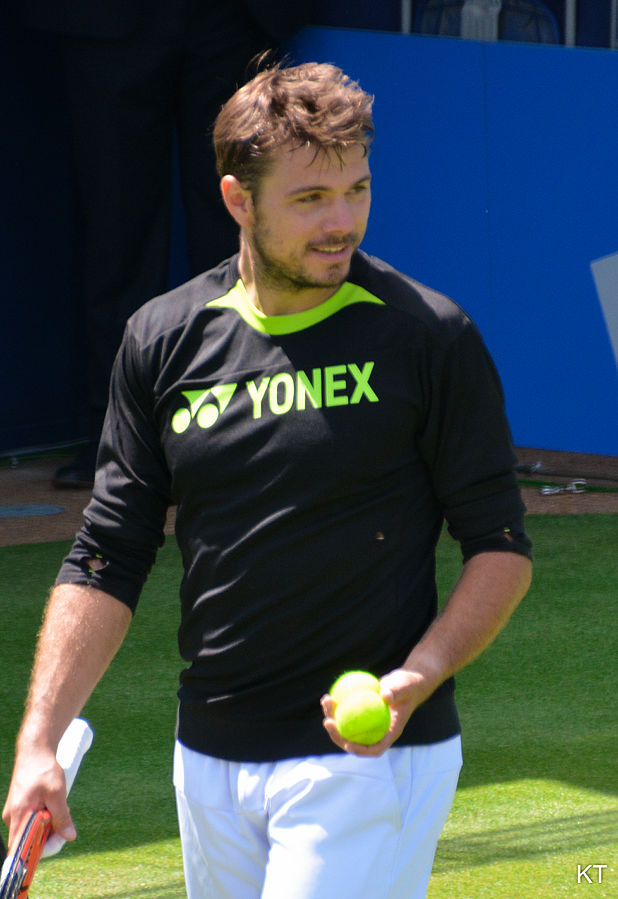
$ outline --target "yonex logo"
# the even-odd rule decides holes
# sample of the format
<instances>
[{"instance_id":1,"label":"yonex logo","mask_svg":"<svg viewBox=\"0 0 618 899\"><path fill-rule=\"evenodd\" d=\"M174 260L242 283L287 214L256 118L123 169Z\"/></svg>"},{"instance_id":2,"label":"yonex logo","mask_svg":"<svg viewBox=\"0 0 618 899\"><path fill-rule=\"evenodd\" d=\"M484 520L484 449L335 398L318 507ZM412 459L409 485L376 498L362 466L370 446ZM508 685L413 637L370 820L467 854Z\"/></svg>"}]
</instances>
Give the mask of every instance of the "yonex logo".
<instances>
[{"instance_id":1,"label":"yonex logo","mask_svg":"<svg viewBox=\"0 0 618 899\"><path fill-rule=\"evenodd\" d=\"M327 366L323 369L313 369L310 375L300 369L295 376L288 373L280 373L271 378L266 376L258 383L254 381L248 381L245 386L251 398L253 406L253 417L257 419L262 417L263 402L265 398L271 413L278 415L287 413L294 407L299 411L304 411L307 407L307 399L314 408L340 406L359 403L363 397L371 402L379 402L378 397L368 382L374 366L374 362L367 362L361 368L355 364Z\"/></svg>"},{"instance_id":2,"label":"yonex logo","mask_svg":"<svg viewBox=\"0 0 618 899\"><path fill-rule=\"evenodd\" d=\"M189 402L189 408L182 408L176 411L172 419L172 430L179 435L185 432L194 418L199 427L205 429L212 427L229 403L237 387L236 383L231 384L219 385L207 390L197 390L183 391L182 395L186 397ZM214 395L216 402L204 402L210 394Z\"/></svg>"},{"instance_id":3,"label":"yonex logo","mask_svg":"<svg viewBox=\"0 0 618 899\"><path fill-rule=\"evenodd\" d=\"M314 368L309 374L301 370L293 374L285 372L263 377L260 381L248 380L243 386L251 402L253 419L261 419L266 409L273 415L283 415L294 409L302 413L310 407L316 408L355 405L364 400L375 404L380 400L369 382L375 362L367 362L359 366L353 363ZM172 429L177 434L183 434L194 420L200 428L207 429L213 426L229 404L237 388L237 383L219 385L205 390L182 391L182 395L187 399L189 406L178 409L172 417Z\"/></svg>"}]
</instances>

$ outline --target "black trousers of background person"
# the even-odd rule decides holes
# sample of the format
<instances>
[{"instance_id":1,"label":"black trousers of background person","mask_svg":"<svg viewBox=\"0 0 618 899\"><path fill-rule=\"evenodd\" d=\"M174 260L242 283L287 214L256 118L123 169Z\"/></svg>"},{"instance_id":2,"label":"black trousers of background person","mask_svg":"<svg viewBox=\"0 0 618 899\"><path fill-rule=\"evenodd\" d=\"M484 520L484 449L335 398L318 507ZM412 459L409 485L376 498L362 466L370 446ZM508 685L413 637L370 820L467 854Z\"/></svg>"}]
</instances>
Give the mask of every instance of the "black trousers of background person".
<instances>
[{"instance_id":1,"label":"black trousers of background person","mask_svg":"<svg viewBox=\"0 0 618 899\"><path fill-rule=\"evenodd\" d=\"M149 299L167 291L172 203L172 166L174 137L177 133L183 204L186 216L190 276L212 267L238 249L238 232L220 198L211 138L212 124L223 102L250 76L249 63L259 52L271 48L272 40L249 15L240 0L206 3L201 0L180 0L152 5L161 11L153 14L147 26L123 38L61 37L72 121L77 182L80 201L84 299L88 346L91 440L98 440L107 402L109 376L128 316Z\"/></svg>"}]
</instances>

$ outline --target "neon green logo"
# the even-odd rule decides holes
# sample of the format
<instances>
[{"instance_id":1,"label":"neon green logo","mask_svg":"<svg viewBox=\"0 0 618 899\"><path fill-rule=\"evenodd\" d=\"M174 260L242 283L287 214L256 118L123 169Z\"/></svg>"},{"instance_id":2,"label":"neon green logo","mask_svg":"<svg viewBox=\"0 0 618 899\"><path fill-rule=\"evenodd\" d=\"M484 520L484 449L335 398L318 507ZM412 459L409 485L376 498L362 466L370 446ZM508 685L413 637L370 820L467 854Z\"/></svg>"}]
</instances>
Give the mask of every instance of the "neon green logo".
<instances>
[{"instance_id":1,"label":"neon green logo","mask_svg":"<svg viewBox=\"0 0 618 899\"><path fill-rule=\"evenodd\" d=\"M189 408L184 407L176 411L172 418L172 428L175 433L180 434L184 433L194 419L200 428L206 429L212 427L218 419L220 415L227 407L237 387L236 383L219 385L207 390L198 390L182 391L182 395L189 401ZM216 402L205 402L210 393L214 398Z\"/></svg>"},{"instance_id":2,"label":"neon green logo","mask_svg":"<svg viewBox=\"0 0 618 899\"><path fill-rule=\"evenodd\" d=\"M294 407L300 411L305 411L308 399L314 408L329 407L358 404L363 398L371 402L380 402L369 381L375 363L367 362L361 368L354 363L328 366L323 369L313 369L310 375L302 370L297 371L295 379L290 373L280 373L271 378L266 376L258 383L251 381L246 382L245 387L252 401L254 419L262 418L265 399L272 414L279 415L287 413Z\"/></svg>"},{"instance_id":3,"label":"neon green logo","mask_svg":"<svg viewBox=\"0 0 618 899\"><path fill-rule=\"evenodd\" d=\"M380 399L369 382L374 368L374 362L370 361L360 365L352 363L315 368L308 372L300 370L293 375L286 372L264 377L259 381L249 380L244 383L244 390L251 403L253 419L260 419L266 411L278 416L286 414L293 409L303 412L310 407L316 408L355 405L363 401L378 403ZM181 392L190 406L177 409L172 418L172 429L177 434L183 434L194 420L201 429L211 428L228 406L237 388L237 382L215 386L206 390L200 389Z\"/></svg>"}]
</instances>

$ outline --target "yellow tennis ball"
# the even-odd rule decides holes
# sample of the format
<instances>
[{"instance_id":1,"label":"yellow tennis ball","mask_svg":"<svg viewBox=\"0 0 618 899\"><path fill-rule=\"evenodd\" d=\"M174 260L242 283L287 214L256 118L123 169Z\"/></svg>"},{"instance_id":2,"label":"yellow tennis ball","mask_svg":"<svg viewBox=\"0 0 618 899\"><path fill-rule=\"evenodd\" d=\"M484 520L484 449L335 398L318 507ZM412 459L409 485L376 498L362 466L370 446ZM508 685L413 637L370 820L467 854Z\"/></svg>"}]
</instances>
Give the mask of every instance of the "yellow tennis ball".
<instances>
[{"instance_id":1,"label":"yellow tennis ball","mask_svg":"<svg viewBox=\"0 0 618 899\"><path fill-rule=\"evenodd\" d=\"M390 728L390 708L380 695L374 691L361 689L351 692L336 705L334 716L338 731L346 740L365 745L370 745L380 742Z\"/></svg>"},{"instance_id":2,"label":"yellow tennis ball","mask_svg":"<svg viewBox=\"0 0 618 899\"><path fill-rule=\"evenodd\" d=\"M342 736L350 741L369 745L380 741L390 728L390 709L381 696L380 681L367 671L355 670L344 674L337 679L331 688L330 695L335 707L334 716L337 727Z\"/></svg>"},{"instance_id":3,"label":"yellow tennis ball","mask_svg":"<svg viewBox=\"0 0 618 899\"><path fill-rule=\"evenodd\" d=\"M330 695L335 705L339 704L349 694L359 690L368 690L380 694L380 684L378 679L371 674L364 671L354 670L341 675L334 683L330 690Z\"/></svg>"}]
</instances>

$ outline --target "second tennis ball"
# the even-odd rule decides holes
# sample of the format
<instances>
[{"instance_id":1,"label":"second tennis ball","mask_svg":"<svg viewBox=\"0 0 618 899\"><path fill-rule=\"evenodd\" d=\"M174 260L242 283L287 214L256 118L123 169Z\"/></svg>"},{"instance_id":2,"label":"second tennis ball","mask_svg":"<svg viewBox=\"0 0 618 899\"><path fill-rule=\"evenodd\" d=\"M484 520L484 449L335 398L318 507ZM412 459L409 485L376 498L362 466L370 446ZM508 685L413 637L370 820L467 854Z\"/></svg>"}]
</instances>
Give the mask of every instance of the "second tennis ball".
<instances>
[{"instance_id":1,"label":"second tennis ball","mask_svg":"<svg viewBox=\"0 0 618 899\"><path fill-rule=\"evenodd\" d=\"M386 734L390 726L390 708L381 697L379 681L370 674L356 671L346 674L336 682L331 690L331 697L335 705L334 718L339 732L346 740L365 745L371 745L380 741Z\"/></svg>"},{"instance_id":2,"label":"second tennis ball","mask_svg":"<svg viewBox=\"0 0 618 899\"><path fill-rule=\"evenodd\" d=\"M361 690L368 690L380 695L380 684L378 679L373 675L368 672L360 670L351 670L342 675L335 681L330 690L330 695L335 705L339 704L344 698L354 692Z\"/></svg>"}]
</instances>

